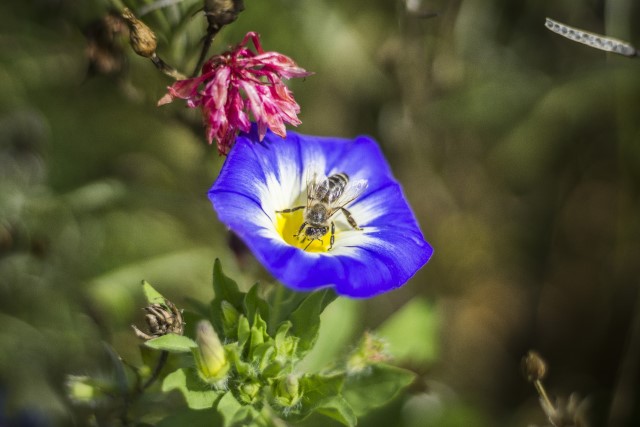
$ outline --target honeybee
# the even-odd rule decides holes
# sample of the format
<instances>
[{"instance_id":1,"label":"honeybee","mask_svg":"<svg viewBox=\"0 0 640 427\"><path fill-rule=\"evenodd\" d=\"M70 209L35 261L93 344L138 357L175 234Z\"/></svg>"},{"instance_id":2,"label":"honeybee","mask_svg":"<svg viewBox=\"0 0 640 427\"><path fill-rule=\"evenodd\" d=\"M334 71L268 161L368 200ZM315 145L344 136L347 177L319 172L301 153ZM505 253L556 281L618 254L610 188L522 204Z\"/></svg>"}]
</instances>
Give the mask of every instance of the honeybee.
<instances>
[{"instance_id":1,"label":"honeybee","mask_svg":"<svg viewBox=\"0 0 640 427\"><path fill-rule=\"evenodd\" d=\"M331 230L330 244L328 250L332 250L335 239L335 224L331 219L337 212L342 212L351 227L356 230L363 230L357 224L351 213L345 207L352 202L363 193L367 186L367 180L350 181L349 176L343 172L326 177L315 172L307 180L307 204L279 211L276 213L289 213L304 209L303 217L304 221L295 235L301 241L310 240L304 251L316 240L320 240Z\"/></svg>"}]
</instances>

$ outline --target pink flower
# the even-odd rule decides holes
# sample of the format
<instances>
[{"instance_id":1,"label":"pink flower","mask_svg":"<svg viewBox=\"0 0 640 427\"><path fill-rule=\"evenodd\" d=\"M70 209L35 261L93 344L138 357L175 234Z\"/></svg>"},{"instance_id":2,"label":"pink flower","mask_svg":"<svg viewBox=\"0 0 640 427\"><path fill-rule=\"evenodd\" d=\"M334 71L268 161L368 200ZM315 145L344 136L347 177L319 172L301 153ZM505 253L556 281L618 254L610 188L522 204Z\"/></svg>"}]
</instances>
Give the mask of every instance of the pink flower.
<instances>
[{"instance_id":1,"label":"pink flower","mask_svg":"<svg viewBox=\"0 0 640 427\"><path fill-rule=\"evenodd\" d=\"M232 146L239 131L249 132L251 128L249 113L256 122L260 140L264 138L267 128L284 138L286 134L285 122L295 126L301 123L297 116L301 109L294 99L292 93L282 82L282 78L303 77L313 74L297 66L291 58L276 52L263 52L257 32L249 32L233 50L212 57L203 66L201 76L178 81L168 88L168 93L157 102L159 106L173 101L175 97L187 100L187 105L191 108L201 107L209 144L216 140L219 153L226 155ZM246 46L249 41L253 42L257 54Z\"/></svg>"}]
</instances>

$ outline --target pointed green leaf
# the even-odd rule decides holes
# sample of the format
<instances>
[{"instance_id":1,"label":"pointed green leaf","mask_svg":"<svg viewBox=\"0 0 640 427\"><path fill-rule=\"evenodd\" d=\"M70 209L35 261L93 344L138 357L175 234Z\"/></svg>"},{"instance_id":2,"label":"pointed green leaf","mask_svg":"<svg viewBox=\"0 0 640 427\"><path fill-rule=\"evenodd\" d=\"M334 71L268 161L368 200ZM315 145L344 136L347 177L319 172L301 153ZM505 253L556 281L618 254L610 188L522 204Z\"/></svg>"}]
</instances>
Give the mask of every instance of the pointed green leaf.
<instances>
[{"instance_id":1,"label":"pointed green leaf","mask_svg":"<svg viewBox=\"0 0 640 427\"><path fill-rule=\"evenodd\" d=\"M246 295L244 301L245 312L248 319L253 320L256 314L259 314L260 318L264 320L267 324L269 320L269 307L267 303L258 295L259 288L258 284L254 284Z\"/></svg>"},{"instance_id":2,"label":"pointed green leaf","mask_svg":"<svg viewBox=\"0 0 640 427\"><path fill-rule=\"evenodd\" d=\"M216 259L214 263L213 278L214 302L220 303L223 299L232 304L237 310L241 311L245 293L240 292L236 282L224 274L220 260Z\"/></svg>"},{"instance_id":3,"label":"pointed green leaf","mask_svg":"<svg viewBox=\"0 0 640 427\"><path fill-rule=\"evenodd\" d=\"M224 327L222 306L222 302L225 301L233 306L240 313L244 312L243 304L245 297L245 293L240 292L236 282L230 278L224 275L220 260L216 259L214 264L213 275L213 280L214 298L211 304L212 318L212 323L216 331L220 334L224 334Z\"/></svg>"},{"instance_id":4,"label":"pointed green leaf","mask_svg":"<svg viewBox=\"0 0 640 427\"><path fill-rule=\"evenodd\" d=\"M178 390L182 393L189 408L197 410L211 408L215 403L221 397L223 393L213 389L208 385L203 383L198 377L193 369L183 368L175 371L167 375L163 381L162 386L162 391L167 392L173 390Z\"/></svg>"},{"instance_id":5,"label":"pointed green leaf","mask_svg":"<svg viewBox=\"0 0 640 427\"><path fill-rule=\"evenodd\" d=\"M269 305L271 309L269 327L269 333L273 333L281 322L288 320L293 312L308 295L308 294L293 291L277 283L274 290L268 296Z\"/></svg>"},{"instance_id":6,"label":"pointed green leaf","mask_svg":"<svg viewBox=\"0 0 640 427\"><path fill-rule=\"evenodd\" d=\"M145 342L145 346L158 350L163 350L176 353L190 352L192 348L197 348L197 343L191 339L185 336L174 334L168 334L157 338L155 338Z\"/></svg>"},{"instance_id":7,"label":"pointed green leaf","mask_svg":"<svg viewBox=\"0 0 640 427\"><path fill-rule=\"evenodd\" d=\"M320 315L329 303L330 303L338 296L330 289L326 289L311 293L308 297L304 299L290 317L292 324L292 334L300 338L297 348L298 356L301 357L311 349L317 340L320 323Z\"/></svg>"},{"instance_id":8,"label":"pointed green leaf","mask_svg":"<svg viewBox=\"0 0 640 427\"><path fill-rule=\"evenodd\" d=\"M408 361L424 364L432 363L437 359L439 351L438 346L438 338L440 323L440 319L434 307L423 299L413 299L402 307L399 311L384 322L376 331L376 335L387 340L389 350L395 360Z\"/></svg>"},{"instance_id":9,"label":"pointed green leaf","mask_svg":"<svg viewBox=\"0 0 640 427\"><path fill-rule=\"evenodd\" d=\"M358 416L366 414L372 409L383 405L391 400L404 388L413 382L416 376L413 372L400 368L383 364L377 364L369 367L368 369L361 373L349 376L345 382L342 394Z\"/></svg>"},{"instance_id":10,"label":"pointed green leaf","mask_svg":"<svg viewBox=\"0 0 640 427\"><path fill-rule=\"evenodd\" d=\"M165 300L164 296L152 287L152 285L145 281L142 281L143 290L145 297L149 305L156 303L159 304L164 304Z\"/></svg>"}]
</instances>

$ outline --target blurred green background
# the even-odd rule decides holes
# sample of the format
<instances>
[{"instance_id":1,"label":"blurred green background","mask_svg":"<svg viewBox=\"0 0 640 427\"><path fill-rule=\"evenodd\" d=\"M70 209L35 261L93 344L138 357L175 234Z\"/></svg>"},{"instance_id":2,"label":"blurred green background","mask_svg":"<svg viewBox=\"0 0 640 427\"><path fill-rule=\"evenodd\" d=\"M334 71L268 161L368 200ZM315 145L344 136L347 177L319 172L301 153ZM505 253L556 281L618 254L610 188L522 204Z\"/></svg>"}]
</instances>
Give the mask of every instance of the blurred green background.
<instances>
[{"instance_id":1,"label":"blurred green background","mask_svg":"<svg viewBox=\"0 0 640 427\"><path fill-rule=\"evenodd\" d=\"M533 388L520 373L520 358L530 349L537 349L549 363L548 391L564 398L575 392L589 401L591 425L640 426L640 60L609 55L563 39L544 28L545 17L640 44L640 4L627 0L454 0L342 0L245 0L246 10L214 40L212 53L238 42L247 31L259 31L265 49L283 52L316 75L289 83L301 107L302 133L350 137L368 133L380 142L435 252L433 259L402 289L367 301L339 301L327 311L321 339L335 347L307 363L320 365L369 328L387 336L399 364L420 373L419 381L391 404L360 420L360 426L514 426L546 425ZM64 376L109 371L103 342L108 342L126 359L136 362L138 342L128 325L142 321L143 296L138 282L147 280L178 304L211 297L210 274L214 258L221 257L226 272L246 287L256 279L272 281L248 255L230 250L229 237L205 197L224 159L205 143L199 115L177 103L157 109L155 105L172 81L130 50L123 32L110 43L104 20L113 4L105 0L36 0L0 3L0 425L80 425L64 394ZM159 55L187 74L194 67L204 26L202 15L189 16L196 1L186 0L141 16L159 34ZM123 2L138 11L158 3Z\"/></svg>"}]
</instances>

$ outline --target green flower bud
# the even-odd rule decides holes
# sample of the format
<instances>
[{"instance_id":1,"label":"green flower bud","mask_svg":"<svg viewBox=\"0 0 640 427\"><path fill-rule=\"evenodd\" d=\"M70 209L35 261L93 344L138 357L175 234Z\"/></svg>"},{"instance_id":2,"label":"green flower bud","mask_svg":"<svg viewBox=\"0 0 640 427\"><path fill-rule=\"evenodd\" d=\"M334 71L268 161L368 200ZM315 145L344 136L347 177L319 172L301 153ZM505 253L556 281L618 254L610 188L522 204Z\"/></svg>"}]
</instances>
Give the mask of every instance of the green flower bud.
<instances>
[{"instance_id":1,"label":"green flower bud","mask_svg":"<svg viewBox=\"0 0 640 427\"><path fill-rule=\"evenodd\" d=\"M66 382L66 386L68 395L72 402L76 404L94 406L99 403L100 400L108 397L109 392L115 389L115 385L107 382L86 376L82 376L68 375Z\"/></svg>"},{"instance_id":2,"label":"green flower bud","mask_svg":"<svg viewBox=\"0 0 640 427\"><path fill-rule=\"evenodd\" d=\"M386 350L387 345L385 341L366 331L359 344L349 357L347 361L347 371L350 373L359 373L365 370L373 364L388 361L390 358Z\"/></svg>"},{"instance_id":3,"label":"green flower bud","mask_svg":"<svg viewBox=\"0 0 640 427\"><path fill-rule=\"evenodd\" d=\"M290 407L296 405L300 400L302 396L300 389L299 381L296 375L291 374L279 381L276 386L274 392L274 398L276 403L283 407Z\"/></svg>"},{"instance_id":4,"label":"green flower bud","mask_svg":"<svg viewBox=\"0 0 640 427\"><path fill-rule=\"evenodd\" d=\"M236 332L237 327L240 314L232 304L227 301L222 300L221 305L224 331L228 334Z\"/></svg>"},{"instance_id":5,"label":"green flower bud","mask_svg":"<svg viewBox=\"0 0 640 427\"><path fill-rule=\"evenodd\" d=\"M220 385L226 380L230 365L227 359L225 350L216 333L213 327L209 321L203 320L198 323L196 335L197 348L192 351L194 355L199 376L206 382L210 384Z\"/></svg>"},{"instance_id":6,"label":"green flower bud","mask_svg":"<svg viewBox=\"0 0 640 427\"><path fill-rule=\"evenodd\" d=\"M244 384L239 387L239 397L244 403L251 404L255 402L259 394L261 386L258 382L250 382L245 384Z\"/></svg>"}]
</instances>

